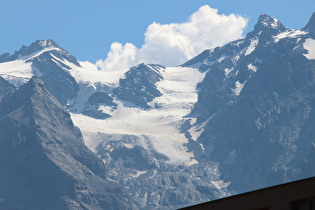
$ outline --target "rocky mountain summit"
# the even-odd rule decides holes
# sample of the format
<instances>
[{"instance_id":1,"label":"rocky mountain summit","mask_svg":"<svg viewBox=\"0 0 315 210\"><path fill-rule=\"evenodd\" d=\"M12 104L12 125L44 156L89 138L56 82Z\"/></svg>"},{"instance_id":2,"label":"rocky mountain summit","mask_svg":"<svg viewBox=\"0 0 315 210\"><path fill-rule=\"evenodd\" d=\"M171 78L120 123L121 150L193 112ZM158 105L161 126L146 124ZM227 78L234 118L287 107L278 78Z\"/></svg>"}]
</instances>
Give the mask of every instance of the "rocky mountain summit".
<instances>
[{"instance_id":1,"label":"rocky mountain summit","mask_svg":"<svg viewBox=\"0 0 315 210\"><path fill-rule=\"evenodd\" d=\"M315 30L315 12L314 12L311 17L306 26L305 26L300 30L311 32Z\"/></svg>"}]
</instances>

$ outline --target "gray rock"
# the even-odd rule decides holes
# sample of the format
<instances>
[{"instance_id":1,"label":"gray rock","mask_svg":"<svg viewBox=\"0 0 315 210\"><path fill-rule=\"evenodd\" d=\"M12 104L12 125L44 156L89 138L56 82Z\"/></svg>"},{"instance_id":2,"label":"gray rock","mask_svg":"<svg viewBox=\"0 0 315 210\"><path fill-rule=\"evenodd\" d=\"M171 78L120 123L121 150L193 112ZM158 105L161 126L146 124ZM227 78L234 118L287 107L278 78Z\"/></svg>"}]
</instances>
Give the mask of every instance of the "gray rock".
<instances>
[{"instance_id":1,"label":"gray rock","mask_svg":"<svg viewBox=\"0 0 315 210\"><path fill-rule=\"evenodd\" d=\"M314 12L311 17L306 26L305 26L300 30L311 32L315 30L315 12Z\"/></svg>"},{"instance_id":2,"label":"gray rock","mask_svg":"<svg viewBox=\"0 0 315 210\"><path fill-rule=\"evenodd\" d=\"M69 115L59 103L44 87L44 83L39 78L32 78L29 82L12 94L5 97L0 104L0 163L1 167L0 176L0 207L12 209L129 209L134 208L133 203L128 197L123 188L114 182L107 181L105 175L106 171L102 161L84 145L80 131L73 124Z\"/></svg>"},{"instance_id":3,"label":"gray rock","mask_svg":"<svg viewBox=\"0 0 315 210\"><path fill-rule=\"evenodd\" d=\"M70 100L76 96L76 92L80 89L75 79L71 76L69 72L65 71L65 69L71 69L60 62L54 60L51 53L55 53L53 52L46 52L32 60L33 64L41 73L40 78L45 82L45 86L51 94L55 96L62 105L66 105ZM54 52L58 54L59 52Z\"/></svg>"},{"instance_id":4,"label":"gray rock","mask_svg":"<svg viewBox=\"0 0 315 210\"><path fill-rule=\"evenodd\" d=\"M165 67L158 65L148 64L150 65L144 64L140 64L131 68L125 75L125 79L120 79L118 88L114 90L114 94L119 98L126 101L130 102L137 106L147 109L150 108L147 103L151 101L156 97L161 96L161 93L156 89L155 83L161 80L163 76L158 72Z\"/></svg>"},{"instance_id":5,"label":"gray rock","mask_svg":"<svg viewBox=\"0 0 315 210\"><path fill-rule=\"evenodd\" d=\"M0 100L2 100L2 98L8 94L9 94L15 91L16 89L16 87L15 86L11 84L3 78L1 76L0 79Z\"/></svg>"},{"instance_id":6,"label":"gray rock","mask_svg":"<svg viewBox=\"0 0 315 210\"><path fill-rule=\"evenodd\" d=\"M249 33L245 39L235 41L212 51L205 52L186 64L203 63L200 67L203 71L208 71L206 77L199 86L200 90L198 101L193 111L194 114L199 116L197 123L207 122L203 132L197 142L201 143L205 148L204 153L208 160L217 162L225 180L231 181L231 189L238 193L282 183L315 175L315 164L310 160L314 157L313 142L315 134L312 130L312 126L315 122L313 110L315 97L314 93L315 87L315 61L308 59L303 55L307 53L303 46L304 41L309 38L314 39L314 34L308 33L276 40L276 35L291 30L283 25L278 21L267 15L261 15L253 33ZM254 40L256 45L248 51ZM220 61L214 60L222 57Z\"/></svg>"}]
</instances>

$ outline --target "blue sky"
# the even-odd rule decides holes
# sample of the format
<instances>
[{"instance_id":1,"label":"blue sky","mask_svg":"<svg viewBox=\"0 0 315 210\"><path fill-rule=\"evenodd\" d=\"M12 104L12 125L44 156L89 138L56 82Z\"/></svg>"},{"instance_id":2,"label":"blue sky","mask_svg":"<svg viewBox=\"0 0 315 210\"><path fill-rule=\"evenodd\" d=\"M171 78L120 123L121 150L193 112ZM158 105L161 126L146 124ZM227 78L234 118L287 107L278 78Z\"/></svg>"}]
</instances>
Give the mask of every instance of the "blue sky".
<instances>
[{"instance_id":1,"label":"blue sky","mask_svg":"<svg viewBox=\"0 0 315 210\"><path fill-rule=\"evenodd\" d=\"M132 43L132 47L140 48L144 44L145 34L149 25L155 22L160 24L183 23L188 21L189 17L201 7L205 5L218 10L218 14L228 15L233 14L239 15L249 20L247 27L243 29L243 33L251 31L258 18L261 13L266 13L278 19L284 24L289 27L298 29L305 25L313 12L315 12L315 0L272 0L257 1L249 0L136 0L132 1L128 0L117 0L113 1L103 0L78 0L74 1L66 0L56 0L52 1L44 0L0 0L0 54L7 52L12 53L23 45L28 45L32 42L38 39L53 39L61 46L77 57L81 62L87 60L94 63L99 59L106 59L113 42L121 43L123 49L126 43Z\"/></svg>"}]
</instances>

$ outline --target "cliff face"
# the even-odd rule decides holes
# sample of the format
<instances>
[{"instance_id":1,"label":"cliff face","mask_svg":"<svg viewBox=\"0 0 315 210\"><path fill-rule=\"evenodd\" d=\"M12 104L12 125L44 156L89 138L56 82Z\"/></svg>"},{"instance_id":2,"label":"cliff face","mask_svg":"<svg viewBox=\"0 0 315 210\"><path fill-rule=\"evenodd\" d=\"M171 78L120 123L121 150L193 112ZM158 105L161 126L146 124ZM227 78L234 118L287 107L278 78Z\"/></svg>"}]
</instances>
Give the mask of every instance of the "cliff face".
<instances>
[{"instance_id":1,"label":"cliff face","mask_svg":"<svg viewBox=\"0 0 315 210\"><path fill-rule=\"evenodd\" d=\"M80 131L73 124L69 115L49 92L45 89L42 80L33 77L29 82L12 94L4 98L0 106L0 139L1 144L0 161L1 168L0 175L0 208L31 209L87 209L128 209L133 207L122 188L114 183L106 180L105 175L105 168L103 162L84 145Z\"/></svg>"},{"instance_id":2,"label":"cliff face","mask_svg":"<svg viewBox=\"0 0 315 210\"><path fill-rule=\"evenodd\" d=\"M16 89L16 87L15 86L11 84L3 78L1 76L0 79L0 100L2 100L2 98L8 94L9 94L15 91Z\"/></svg>"}]
</instances>

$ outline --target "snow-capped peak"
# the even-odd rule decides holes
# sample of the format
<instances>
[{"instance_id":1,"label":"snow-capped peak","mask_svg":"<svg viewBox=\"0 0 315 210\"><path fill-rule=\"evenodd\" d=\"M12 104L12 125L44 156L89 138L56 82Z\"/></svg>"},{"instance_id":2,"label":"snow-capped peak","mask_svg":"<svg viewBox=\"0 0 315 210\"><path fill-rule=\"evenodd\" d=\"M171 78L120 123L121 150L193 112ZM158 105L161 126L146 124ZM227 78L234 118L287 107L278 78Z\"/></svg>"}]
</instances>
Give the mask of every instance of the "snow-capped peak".
<instances>
[{"instance_id":1,"label":"snow-capped peak","mask_svg":"<svg viewBox=\"0 0 315 210\"><path fill-rule=\"evenodd\" d=\"M255 26L255 31L261 31L267 29L276 29L280 30L287 29L279 20L273 17L266 14L261 14L256 25Z\"/></svg>"},{"instance_id":2,"label":"snow-capped peak","mask_svg":"<svg viewBox=\"0 0 315 210\"><path fill-rule=\"evenodd\" d=\"M280 21L277 19L273 18L273 17L266 14L261 14L258 21L258 24L263 25L265 27L273 28L277 28L282 25Z\"/></svg>"},{"instance_id":3,"label":"snow-capped peak","mask_svg":"<svg viewBox=\"0 0 315 210\"><path fill-rule=\"evenodd\" d=\"M38 56L43 53L48 51L55 50L64 52L66 54L70 54L67 52L58 45L55 41L51 40L38 40L34 42L29 46L24 45L12 55L8 53L7 53L0 55L0 63L17 60L22 60L20 59L26 60L31 58L35 56Z\"/></svg>"},{"instance_id":4,"label":"snow-capped peak","mask_svg":"<svg viewBox=\"0 0 315 210\"><path fill-rule=\"evenodd\" d=\"M59 45L55 42L52 40L38 40L34 42L29 46L22 46L20 50L16 51L13 56L14 57L18 57L27 56L42 50L46 48L56 48L61 49Z\"/></svg>"},{"instance_id":5,"label":"snow-capped peak","mask_svg":"<svg viewBox=\"0 0 315 210\"><path fill-rule=\"evenodd\" d=\"M258 17L258 21L254 27L254 29L252 32L248 33L247 38L251 38L257 36L264 39L268 39L272 36L274 36L280 33L290 30L290 29L285 26L277 19L272 17L272 16L265 14L261 14L259 18Z\"/></svg>"},{"instance_id":6,"label":"snow-capped peak","mask_svg":"<svg viewBox=\"0 0 315 210\"><path fill-rule=\"evenodd\" d=\"M59 47L59 45L55 42L52 40L37 40L35 43L44 48L49 47Z\"/></svg>"}]
</instances>

